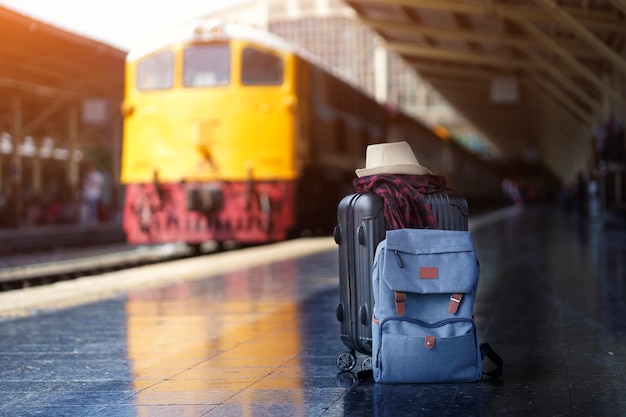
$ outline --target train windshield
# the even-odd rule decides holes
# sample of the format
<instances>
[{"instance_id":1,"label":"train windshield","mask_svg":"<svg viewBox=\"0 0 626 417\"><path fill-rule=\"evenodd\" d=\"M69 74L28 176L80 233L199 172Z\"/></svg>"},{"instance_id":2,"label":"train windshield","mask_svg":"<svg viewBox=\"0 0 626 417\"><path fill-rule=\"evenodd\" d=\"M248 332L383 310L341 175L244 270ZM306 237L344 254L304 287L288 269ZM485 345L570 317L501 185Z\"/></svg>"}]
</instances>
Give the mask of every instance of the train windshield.
<instances>
[{"instance_id":1,"label":"train windshield","mask_svg":"<svg viewBox=\"0 0 626 417\"><path fill-rule=\"evenodd\" d=\"M183 85L187 87L207 87L228 85L230 81L230 49L228 45L224 44L212 44L208 45L196 45L185 49L183 60Z\"/></svg>"},{"instance_id":2,"label":"train windshield","mask_svg":"<svg viewBox=\"0 0 626 417\"><path fill-rule=\"evenodd\" d=\"M249 47L243 50L242 59L242 83L245 85L280 85L283 81L284 64L281 57Z\"/></svg>"},{"instance_id":3,"label":"train windshield","mask_svg":"<svg viewBox=\"0 0 626 417\"><path fill-rule=\"evenodd\" d=\"M173 52L168 50L144 59L137 64L137 77L136 81L138 89L143 90L166 89L171 88L173 83L174 63L174 57Z\"/></svg>"}]
</instances>

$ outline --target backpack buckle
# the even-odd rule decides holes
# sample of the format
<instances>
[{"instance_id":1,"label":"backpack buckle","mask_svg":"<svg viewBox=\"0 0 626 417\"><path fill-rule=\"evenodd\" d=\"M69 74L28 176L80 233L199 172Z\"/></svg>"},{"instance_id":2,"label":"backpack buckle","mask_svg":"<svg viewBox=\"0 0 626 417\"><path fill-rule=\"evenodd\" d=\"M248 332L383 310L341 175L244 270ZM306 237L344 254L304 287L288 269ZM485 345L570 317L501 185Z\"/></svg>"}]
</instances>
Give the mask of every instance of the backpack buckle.
<instances>
[{"instance_id":1,"label":"backpack buckle","mask_svg":"<svg viewBox=\"0 0 626 417\"><path fill-rule=\"evenodd\" d=\"M463 294L459 293L455 293L450 296L450 302L448 310L450 314L456 314L458 310L461 301L463 297Z\"/></svg>"}]
</instances>

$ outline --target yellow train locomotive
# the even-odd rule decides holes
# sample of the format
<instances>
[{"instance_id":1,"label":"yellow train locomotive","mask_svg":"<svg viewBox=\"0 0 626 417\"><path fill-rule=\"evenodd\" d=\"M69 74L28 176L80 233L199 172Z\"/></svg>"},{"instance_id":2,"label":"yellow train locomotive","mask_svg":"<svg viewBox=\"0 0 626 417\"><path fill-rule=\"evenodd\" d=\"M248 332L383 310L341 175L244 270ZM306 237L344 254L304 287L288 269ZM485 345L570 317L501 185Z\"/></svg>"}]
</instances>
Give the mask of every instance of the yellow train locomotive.
<instances>
[{"instance_id":1,"label":"yellow train locomotive","mask_svg":"<svg viewBox=\"0 0 626 417\"><path fill-rule=\"evenodd\" d=\"M351 191L355 168L364 166L366 145L386 141L407 140L421 161L434 172L446 176L448 183L467 198L490 198L499 193L500 179L488 165L449 140L443 140L415 118L388 109L360 90L342 80L309 55L282 39L267 32L218 20L208 19L183 26L149 45L132 51L127 56L125 98L122 108L124 123L121 181L125 188L124 227L129 242L138 244L176 242L199 245L206 241L253 243L277 241L305 232L330 234L336 222L336 203Z\"/></svg>"},{"instance_id":2,"label":"yellow train locomotive","mask_svg":"<svg viewBox=\"0 0 626 417\"><path fill-rule=\"evenodd\" d=\"M179 241L196 244L211 240L255 243L281 240L298 230L330 230L335 220L336 203L351 185L354 169L362 164L367 144L384 140L386 132L386 110L372 99L336 77L282 39L265 32L216 20L205 20L181 27L160 41L129 52L127 56L125 98L122 108L124 123L121 181L125 188L124 226L129 242L138 244Z\"/></svg>"}]
</instances>

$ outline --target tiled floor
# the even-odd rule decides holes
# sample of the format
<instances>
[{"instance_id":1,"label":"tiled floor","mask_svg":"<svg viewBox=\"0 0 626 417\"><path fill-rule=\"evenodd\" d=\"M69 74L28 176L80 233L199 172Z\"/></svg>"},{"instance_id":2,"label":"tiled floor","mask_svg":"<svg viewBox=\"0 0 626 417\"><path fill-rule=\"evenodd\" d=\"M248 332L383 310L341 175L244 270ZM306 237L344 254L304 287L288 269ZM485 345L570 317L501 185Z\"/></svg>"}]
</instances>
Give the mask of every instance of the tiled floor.
<instances>
[{"instance_id":1,"label":"tiled floor","mask_svg":"<svg viewBox=\"0 0 626 417\"><path fill-rule=\"evenodd\" d=\"M39 311L22 318L0 320L0 416L372 416L626 416L626 302L626 227L612 223L583 221L551 207L527 207L519 214L471 230L482 270L475 312L480 336L494 347L505 361L505 374L500 380L485 379L479 383L389 386L376 385L371 380L359 381L354 373L340 373L334 361L344 347L339 338L335 310L338 299L337 252L331 240L325 250L273 261L270 256L263 262L213 275L209 256L205 279L186 280L63 309Z\"/></svg>"}]
</instances>

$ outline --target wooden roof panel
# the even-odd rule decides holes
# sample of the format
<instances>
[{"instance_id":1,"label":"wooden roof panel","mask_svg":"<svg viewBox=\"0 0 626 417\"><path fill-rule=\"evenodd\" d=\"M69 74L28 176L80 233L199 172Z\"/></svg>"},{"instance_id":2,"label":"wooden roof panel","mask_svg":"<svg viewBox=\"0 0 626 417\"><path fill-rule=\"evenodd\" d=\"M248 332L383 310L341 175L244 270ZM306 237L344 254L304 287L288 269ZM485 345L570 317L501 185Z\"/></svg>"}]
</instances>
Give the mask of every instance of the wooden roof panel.
<instances>
[{"instance_id":1,"label":"wooden roof panel","mask_svg":"<svg viewBox=\"0 0 626 417\"><path fill-rule=\"evenodd\" d=\"M535 155L564 181L572 180L579 171L589 168L591 147L590 138L595 125L604 121L612 114L624 122L626 89L626 1L622 0L387 0L348 0L363 22L381 35L389 49L398 53L456 109L487 136L490 141L514 158ZM500 103L490 100L494 79L505 76L515 77L519 100L509 103Z\"/></svg>"}]
</instances>

